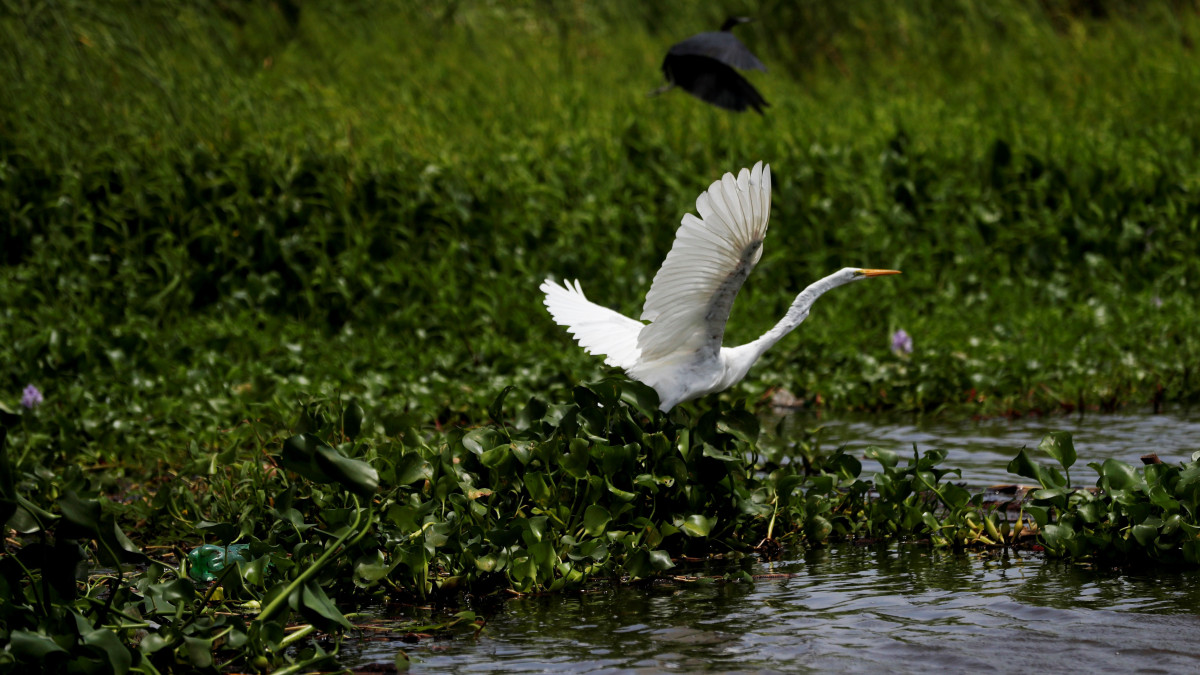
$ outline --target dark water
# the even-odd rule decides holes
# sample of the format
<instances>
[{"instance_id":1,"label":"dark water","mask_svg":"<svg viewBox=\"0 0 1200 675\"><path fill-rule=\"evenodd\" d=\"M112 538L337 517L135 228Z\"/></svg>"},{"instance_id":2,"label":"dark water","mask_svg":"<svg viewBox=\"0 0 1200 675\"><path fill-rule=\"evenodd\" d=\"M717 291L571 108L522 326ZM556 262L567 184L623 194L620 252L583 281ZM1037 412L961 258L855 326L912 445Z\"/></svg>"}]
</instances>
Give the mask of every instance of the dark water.
<instances>
[{"instance_id":1,"label":"dark water","mask_svg":"<svg viewBox=\"0 0 1200 675\"><path fill-rule=\"evenodd\" d=\"M753 584L681 584L648 588L621 588L583 595L512 599L488 611L489 624L477 639L463 637L405 645L378 634L370 641L351 640L342 648L345 662L358 666L389 664L400 647L414 658L414 672L849 672L998 671L1200 673L1200 571L1119 571L1044 559L1032 554L937 553L916 545L840 546L792 552L773 564L750 559L739 564L752 574L788 574L783 578L761 578ZM1081 464L1110 457L1136 462L1138 456L1155 450L1166 461L1179 461L1200 447L1200 417L1177 415L1040 419L948 425L827 423L822 444L877 445L901 451L913 443L950 450L948 465L964 468L964 480L974 485L1010 481L1003 467L1023 444L1033 448L1047 430L1074 430ZM713 566L701 572L720 573L731 569Z\"/></svg>"},{"instance_id":2,"label":"dark water","mask_svg":"<svg viewBox=\"0 0 1200 675\"><path fill-rule=\"evenodd\" d=\"M1085 467L1087 463L1112 458L1138 465L1140 456L1154 452L1165 462L1188 461L1193 452L1200 451L1200 412L1183 412L1168 415L1139 414L1029 417L1012 420L1002 418L977 421L947 422L897 421L882 424L873 419L820 421L809 419L788 420L783 429L819 429L816 436L823 448L845 447L860 450L872 445L901 453L902 457L912 456L913 443L922 451L937 448L949 452L944 467L962 469L962 479L973 486L1028 481L1007 473L1006 466L1023 446L1033 451L1048 432L1069 430L1072 434L1079 461L1071 474L1079 483L1094 484L1093 471ZM864 461L864 475L877 470L879 465Z\"/></svg>"}]
</instances>

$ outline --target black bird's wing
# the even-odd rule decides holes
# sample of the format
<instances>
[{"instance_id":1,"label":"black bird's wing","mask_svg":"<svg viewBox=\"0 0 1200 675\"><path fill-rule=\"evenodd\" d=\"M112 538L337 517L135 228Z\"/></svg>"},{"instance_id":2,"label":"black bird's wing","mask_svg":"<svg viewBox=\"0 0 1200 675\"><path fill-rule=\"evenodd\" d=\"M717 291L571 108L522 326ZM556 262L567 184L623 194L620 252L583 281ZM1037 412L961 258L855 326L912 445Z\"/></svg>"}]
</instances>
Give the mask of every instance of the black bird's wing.
<instances>
[{"instance_id":1,"label":"black bird's wing","mask_svg":"<svg viewBox=\"0 0 1200 675\"><path fill-rule=\"evenodd\" d=\"M664 74L669 81L708 103L733 111L741 112L751 107L763 115L763 108L769 105L758 91L744 78L729 66L715 59L705 56L675 54L673 49L665 59L662 67Z\"/></svg>"},{"instance_id":2,"label":"black bird's wing","mask_svg":"<svg viewBox=\"0 0 1200 675\"><path fill-rule=\"evenodd\" d=\"M766 72L766 67L737 37L728 32L705 32L691 37L671 47L667 56L698 56L710 58L732 67L744 70L755 69Z\"/></svg>"}]
</instances>

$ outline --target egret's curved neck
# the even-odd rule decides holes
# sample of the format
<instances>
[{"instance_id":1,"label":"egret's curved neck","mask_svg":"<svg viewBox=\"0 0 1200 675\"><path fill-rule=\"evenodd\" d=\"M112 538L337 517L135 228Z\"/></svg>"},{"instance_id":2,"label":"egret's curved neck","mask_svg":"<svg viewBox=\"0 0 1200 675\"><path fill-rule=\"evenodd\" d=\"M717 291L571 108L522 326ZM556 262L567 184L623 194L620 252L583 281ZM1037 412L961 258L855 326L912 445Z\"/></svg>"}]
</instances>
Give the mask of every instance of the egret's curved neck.
<instances>
[{"instance_id":1,"label":"egret's curved neck","mask_svg":"<svg viewBox=\"0 0 1200 675\"><path fill-rule=\"evenodd\" d=\"M813 304L821 295L834 288L851 282L854 278L854 268L845 268L812 283L798 294L786 314L777 324L758 339L730 350L730 358L740 365L744 363L747 370L759 357L785 336L797 327L806 319Z\"/></svg>"}]
</instances>

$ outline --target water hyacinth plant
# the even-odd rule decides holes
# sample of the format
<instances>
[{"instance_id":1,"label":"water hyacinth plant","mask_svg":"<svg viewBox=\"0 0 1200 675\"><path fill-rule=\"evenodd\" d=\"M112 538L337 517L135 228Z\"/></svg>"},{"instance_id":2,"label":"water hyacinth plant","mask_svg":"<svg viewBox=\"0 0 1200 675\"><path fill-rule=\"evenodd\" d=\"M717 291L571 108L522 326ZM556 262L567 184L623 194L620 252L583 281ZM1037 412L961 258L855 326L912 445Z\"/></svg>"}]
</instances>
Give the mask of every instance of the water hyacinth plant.
<instances>
[{"instance_id":1,"label":"water hyacinth plant","mask_svg":"<svg viewBox=\"0 0 1200 675\"><path fill-rule=\"evenodd\" d=\"M152 673L186 669L336 669L337 637L353 628L358 604L386 599L459 605L464 592L479 595L553 592L672 576L697 558L776 553L782 545L820 546L834 540L887 540L944 549L1042 547L1051 555L1131 563L1154 561L1200 565L1200 461L1138 469L1112 460L1096 465L1096 489L1071 488L1068 478L1076 456L1069 435L1049 435L1038 450L1058 465L1051 469L1022 449L1009 469L1040 484L1017 514L953 482L940 450L915 451L911 458L873 447L865 453L881 470L864 477L861 459L841 451L814 454L808 464L780 461L787 449L760 446L758 420L743 404L682 407L664 415L653 390L623 379L576 387L568 400L548 403L535 396L513 405L509 387L488 408L495 423L433 435L410 429L380 434L360 405L317 398L306 402L294 424L265 431L266 438L222 451L218 461L198 447L196 466L208 467L204 481L169 480L144 497L119 505L101 494L99 477L70 466L52 474L36 459L11 459L6 447L11 428L0 428L0 513L18 545L0 561L4 649L0 663L49 671ZM205 543L240 551L210 584L192 582L185 551ZM474 633L484 625L474 614L446 617L441 631ZM145 532L173 533L151 549ZM78 577L82 568L106 570ZM725 581L748 581L736 572Z\"/></svg>"},{"instance_id":2,"label":"water hyacinth plant","mask_svg":"<svg viewBox=\"0 0 1200 675\"><path fill-rule=\"evenodd\" d=\"M21 405L27 409L31 409L43 403L44 400L42 392L32 384L28 384L22 393Z\"/></svg>"}]
</instances>

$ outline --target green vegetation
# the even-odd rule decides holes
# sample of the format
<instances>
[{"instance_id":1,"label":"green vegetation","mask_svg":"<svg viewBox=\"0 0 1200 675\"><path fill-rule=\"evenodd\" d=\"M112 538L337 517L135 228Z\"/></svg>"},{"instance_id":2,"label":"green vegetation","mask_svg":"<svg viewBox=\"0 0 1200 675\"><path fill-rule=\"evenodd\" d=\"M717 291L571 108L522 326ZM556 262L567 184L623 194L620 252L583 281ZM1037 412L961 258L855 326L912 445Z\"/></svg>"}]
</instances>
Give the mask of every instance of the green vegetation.
<instances>
[{"instance_id":1,"label":"green vegetation","mask_svg":"<svg viewBox=\"0 0 1200 675\"><path fill-rule=\"evenodd\" d=\"M0 517L11 540L0 563L0 666L115 673L227 668L292 672L333 663L311 632L342 632L356 603L381 595L453 600L461 590L539 592L657 576L688 555L769 553L776 544L892 536L945 547L1039 545L1053 555L1196 564L1198 461L1175 466L1098 465L1094 492L1019 453L1009 470L1040 483L1016 522L946 477L936 448L908 462L875 451L882 471L866 480L858 460L841 452L789 463L797 447L764 447L754 414L776 386L792 391L809 407L976 415L1200 400L1197 282L1200 265L1200 65L1192 49L1200 30L1196 5L1032 0L855 3L706 7L669 15L639 3L348 3L21 0L0 4L0 324ZM773 224L763 258L734 309L727 341L746 342L771 325L806 283L846 265L904 269L902 278L832 294L733 391L660 415L647 389L609 374L547 317L536 288L546 275L580 279L592 298L634 315L683 215L710 181L762 158L775 173ZM767 116L731 116L677 92L649 98L666 45L719 23L727 11L771 17L739 30L772 71L752 76L771 104ZM185 551L200 544L248 543L246 559L209 587L188 582ZM1052 435L1042 446L1066 473L1075 462L1069 439ZM22 389L32 383L45 398L17 415ZM913 336L912 354L889 351L895 329ZM439 625L446 631L479 629L466 613ZM103 569L78 584L77 563Z\"/></svg>"},{"instance_id":2,"label":"green vegetation","mask_svg":"<svg viewBox=\"0 0 1200 675\"><path fill-rule=\"evenodd\" d=\"M0 590L6 599L0 623L9 644L0 662L52 672L126 673L221 668L298 670L332 666L334 654L302 640L316 630L338 635L353 627L345 612L371 596L455 602L460 593L565 591L606 583L635 582L666 573L684 556L771 554L784 544L898 538L944 548L1029 546L1029 533L1052 555L1200 564L1200 453L1181 466L1155 465L1140 469L1112 460L1093 465L1097 490L1070 488L1061 471L1038 464L1022 449L1009 470L1042 483L1015 518L1000 504L946 480L941 451L917 452L904 466L892 451L868 449L882 470L865 480L859 460L840 451L804 463L782 461L792 449L760 447L757 416L741 407L718 406L693 419L683 410L662 414L653 390L623 379L573 390L573 403L550 405L536 397L505 411L506 388L488 413L514 422L455 431L433 445L364 433L361 407L317 400L304 405L295 436L260 438L256 449L226 453L207 490L181 479L159 489L153 499L102 505L103 483L74 467L57 476L35 463L12 466L0 429L0 505L6 526L26 536L26 544L0 562ZM243 545L242 561L226 566L212 584L198 587L188 579L188 556L146 552L129 540L116 520L137 518L139 530L190 532L218 546ZM1069 434L1049 435L1040 448L1068 472L1076 460ZM76 567L92 558L108 570L77 586ZM449 621L444 630L479 629L469 612ZM38 419L3 419L7 428L41 429ZM284 626L297 620L303 626L289 635ZM193 466L211 461L197 451Z\"/></svg>"},{"instance_id":3,"label":"green vegetation","mask_svg":"<svg viewBox=\"0 0 1200 675\"><path fill-rule=\"evenodd\" d=\"M1197 63L1188 46L1200 25L1194 12L1140 11L1103 20L1047 15L1033 3L1009 2L931 15L905 3L880 3L859 19L805 14L742 27L773 71L757 79L773 104L767 117L724 115L678 92L650 99L665 43L718 21L715 15L661 17L578 6L498 10L470 3L444 17L416 7L304 9L293 26L269 3L245 5L236 21L201 3L109 8L88 3L30 3L46 11L7 11L0 91L11 104L0 113L0 203L5 214L1 383L12 395L34 381L73 419L102 415L132 426L186 418L211 434L213 410L224 426L311 393L355 395L379 418L410 414L418 423L473 421L505 383L561 392L604 371L546 316L535 288L546 275L581 279L592 297L635 314L680 220L699 192L722 173L766 159L776 174L773 225L764 257L734 311L728 342L751 340L774 321L803 284L847 264L904 269L901 283L854 289L822 300L803 329L770 353L733 397L782 386L809 402L845 408L956 409L989 414L1070 406L1099 407L1197 399L1194 291L1198 237ZM916 351L908 361L890 355L888 335L899 327L914 336Z\"/></svg>"}]
</instances>

